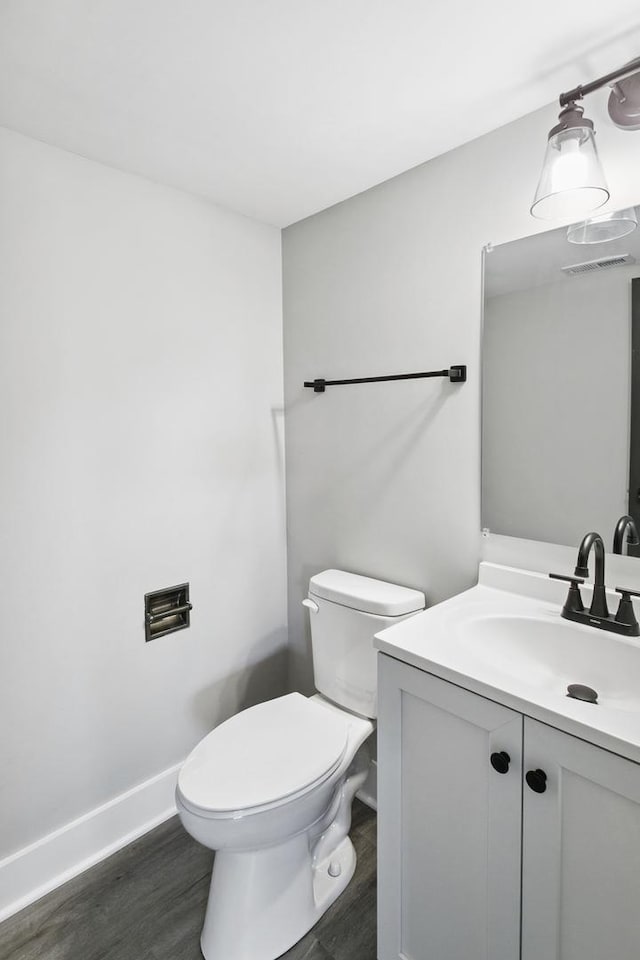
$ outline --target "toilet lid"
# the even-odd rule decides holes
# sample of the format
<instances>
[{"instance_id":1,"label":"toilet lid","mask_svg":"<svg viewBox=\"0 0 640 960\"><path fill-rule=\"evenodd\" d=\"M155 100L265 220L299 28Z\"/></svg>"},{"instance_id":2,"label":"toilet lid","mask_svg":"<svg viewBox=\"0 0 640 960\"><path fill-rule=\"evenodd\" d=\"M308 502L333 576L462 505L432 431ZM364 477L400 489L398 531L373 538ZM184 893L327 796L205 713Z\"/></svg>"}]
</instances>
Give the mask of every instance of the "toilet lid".
<instances>
[{"instance_id":1,"label":"toilet lid","mask_svg":"<svg viewBox=\"0 0 640 960\"><path fill-rule=\"evenodd\" d=\"M346 719L298 693L293 693L244 710L219 725L196 746L183 765L178 780L179 791L189 804L210 811L236 811L267 804L294 794L330 775L343 758L347 745L348 727Z\"/></svg>"}]
</instances>

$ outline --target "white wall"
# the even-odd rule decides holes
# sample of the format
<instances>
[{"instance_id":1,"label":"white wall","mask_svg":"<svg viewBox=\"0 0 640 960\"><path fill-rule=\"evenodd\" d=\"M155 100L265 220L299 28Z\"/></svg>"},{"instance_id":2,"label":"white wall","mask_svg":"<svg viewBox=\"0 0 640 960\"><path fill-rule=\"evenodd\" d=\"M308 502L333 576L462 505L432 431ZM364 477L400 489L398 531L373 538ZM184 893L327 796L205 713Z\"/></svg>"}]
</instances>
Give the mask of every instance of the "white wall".
<instances>
[{"instance_id":1,"label":"white wall","mask_svg":"<svg viewBox=\"0 0 640 960\"><path fill-rule=\"evenodd\" d=\"M0 647L0 856L15 850L181 760L207 730L245 704L279 694L284 689L286 632L282 414L281 268L279 231L218 209L214 205L0 130L0 581L2 585L2 636ZM187 580L191 585L193 609L191 629L144 644L143 593Z\"/></svg>"},{"instance_id":2,"label":"white wall","mask_svg":"<svg viewBox=\"0 0 640 960\"><path fill-rule=\"evenodd\" d=\"M554 104L291 227L283 233L289 585L289 622L293 648L292 681L303 688L312 685L308 629L300 605L310 575L326 566L337 566L424 589L431 604L474 583L480 552L480 394L481 250L487 242L499 243L546 229L528 213L540 170L548 129L556 122L557 108ZM639 201L640 135L618 131L603 115L594 97L588 110L596 125L601 156L608 175L614 210ZM320 396L302 388L304 378L341 378L440 368L455 363L468 363L468 383L460 387L433 381L337 387ZM516 542L510 556L525 565L546 562L524 541Z\"/></svg>"},{"instance_id":3,"label":"white wall","mask_svg":"<svg viewBox=\"0 0 640 960\"><path fill-rule=\"evenodd\" d=\"M617 519L628 512L631 354L631 283L640 270L636 264L594 273L589 273L487 299L484 312L482 526L498 534L577 545L588 528L600 531L610 547Z\"/></svg>"}]
</instances>

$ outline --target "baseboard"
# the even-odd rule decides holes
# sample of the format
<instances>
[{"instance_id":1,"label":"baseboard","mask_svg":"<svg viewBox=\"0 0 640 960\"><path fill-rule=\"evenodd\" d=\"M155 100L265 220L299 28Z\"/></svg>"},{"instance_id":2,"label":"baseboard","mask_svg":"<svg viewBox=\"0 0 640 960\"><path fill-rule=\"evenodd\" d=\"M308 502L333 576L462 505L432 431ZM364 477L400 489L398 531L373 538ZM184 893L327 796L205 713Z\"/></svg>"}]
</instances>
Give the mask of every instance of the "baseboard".
<instances>
[{"instance_id":1,"label":"baseboard","mask_svg":"<svg viewBox=\"0 0 640 960\"><path fill-rule=\"evenodd\" d=\"M0 861L0 922L110 855L171 817L176 813L174 794L180 764L166 770L4 859Z\"/></svg>"},{"instance_id":2,"label":"baseboard","mask_svg":"<svg viewBox=\"0 0 640 960\"><path fill-rule=\"evenodd\" d=\"M374 810L377 811L377 760L372 760L370 765L369 772L367 779L356 795L360 800Z\"/></svg>"}]
</instances>

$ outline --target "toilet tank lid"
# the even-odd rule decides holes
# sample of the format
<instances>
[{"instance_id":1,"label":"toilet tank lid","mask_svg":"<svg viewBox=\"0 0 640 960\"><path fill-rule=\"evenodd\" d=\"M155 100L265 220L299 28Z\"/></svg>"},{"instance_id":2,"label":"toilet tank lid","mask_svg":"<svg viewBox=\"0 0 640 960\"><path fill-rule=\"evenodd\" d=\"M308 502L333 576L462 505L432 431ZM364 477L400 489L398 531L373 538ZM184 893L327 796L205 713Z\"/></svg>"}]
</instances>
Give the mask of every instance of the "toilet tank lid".
<instances>
[{"instance_id":1,"label":"toilet tank lid","mask_svg":"<svg viewBox=\"0 0 640 960\"><path fill-rule=\"evenodd\" d=\"M309 592L314 597L324 599L370 614L393 617L400 616L423 609L425 605L425 597L422 592L405 587L371 578L335 569L329 569L315 575L310 579Z\"/></svg>"}]
</instances>

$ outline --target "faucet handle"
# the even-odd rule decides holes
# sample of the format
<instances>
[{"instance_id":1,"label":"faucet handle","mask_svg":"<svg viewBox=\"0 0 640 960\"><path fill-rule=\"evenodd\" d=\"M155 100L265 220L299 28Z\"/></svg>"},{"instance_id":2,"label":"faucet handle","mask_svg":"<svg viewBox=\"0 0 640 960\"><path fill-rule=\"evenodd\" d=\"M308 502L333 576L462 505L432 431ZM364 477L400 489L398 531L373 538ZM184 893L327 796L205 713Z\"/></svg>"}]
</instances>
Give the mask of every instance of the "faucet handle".
<instances>
[{"instance_id":1,"label":"faucet handle","mask_svg":"<svg viewBox=\"0 0 640 960\"><path fill-rule=\"evenodd\" d=\"M622 599L628 599L631 597L640 597L640 591L636 591L628 588L615 587L615 592L622 594Z\"/></svg>"},{"instance_id":2,"label":"faucet handle","mask_svg":"<svg viewBox=\"0 0 640 960\"><path fill-rule=\"evenodd\" d=\"M553 579L569 582L574 586L584 584L585 580L584 578L576 576L572 576L562 575L554 573L549 573L549 577ZM640 592L638 595L640 596Z\"/></svg>"},{"instance_id":3,"label":"faucet handle","mask_svg":"<svg viewBox=\"0 0 640 960\"><path fill-rule=\"evenodd\" d=\"M630 635L636 636L640 634L640 630L633 606L631 597L640 597L640 592L625 588L616 587L616 592L621 594L621 597L615 618L615 622L622 624L630 628Z\"/></svg>"},{"instance_id":4,"label":"faucet handle","mask_svg":"<svg viewBox=\"0 0 640 960\"><path fill-rule=\"evenodd\" d=\"M585 582L583 578L576 576L571 576L549 573L550 578L570 583L569 590L565 604L563 608L563 614L568 613L580 613L584 611L584 607L580 593L579 586Z\"/></svg>"}]
</instances>

